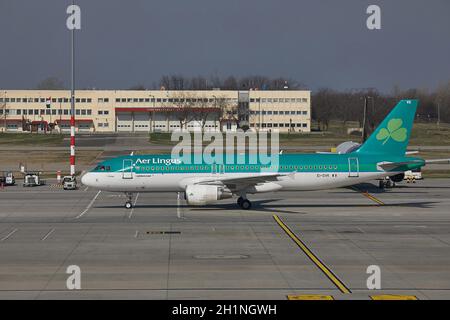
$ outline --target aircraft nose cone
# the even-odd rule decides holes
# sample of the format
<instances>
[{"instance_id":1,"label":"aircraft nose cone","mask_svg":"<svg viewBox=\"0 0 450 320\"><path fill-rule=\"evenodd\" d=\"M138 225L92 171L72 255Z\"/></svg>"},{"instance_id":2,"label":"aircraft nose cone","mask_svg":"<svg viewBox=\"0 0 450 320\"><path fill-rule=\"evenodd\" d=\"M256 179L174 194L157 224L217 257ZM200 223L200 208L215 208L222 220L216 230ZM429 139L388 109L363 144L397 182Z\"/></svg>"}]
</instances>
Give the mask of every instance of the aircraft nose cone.
<instances>
[{"instance_id":1,"label":"aircraft nose cone","mask_svg":"<svg viewBox=\"0 0 450 320\"><path fill-rule=\"evenodd\" d=\"M83 175L81 179L82 184L86 186L94 186L94 182L95 180L92 174L91 173L87 173Z\"/></svg>"}]
</instances>

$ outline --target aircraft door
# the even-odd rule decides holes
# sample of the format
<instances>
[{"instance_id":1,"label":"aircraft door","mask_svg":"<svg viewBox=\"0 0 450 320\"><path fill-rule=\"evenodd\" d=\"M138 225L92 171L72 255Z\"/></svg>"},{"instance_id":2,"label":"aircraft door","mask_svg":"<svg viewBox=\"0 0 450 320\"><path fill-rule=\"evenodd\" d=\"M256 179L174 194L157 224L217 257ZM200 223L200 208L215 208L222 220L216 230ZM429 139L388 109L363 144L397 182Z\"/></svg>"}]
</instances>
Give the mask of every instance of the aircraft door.
<instances>
[{"instance_id":1,"label":"aircraft door","mask_svg":"<svg viewBox=\"0 0 450 320\"><path fill-rule=\"evenodd\" d=\"M358 158L354 157L355 158L348 158L349 170L349 177L359 177L359 163Z\"/></svg>"},{"instance_id":2,"label":"aircraft door","mask_svg":"<svg viewBox=\"0 0 450 320\"><path fill-rule=\"evenodd\" d=\"M123 172L122 178L125 179L132 179L133 177L133 161L130 159L124 159L123 162Z\"/></svg>"}]
</instances>

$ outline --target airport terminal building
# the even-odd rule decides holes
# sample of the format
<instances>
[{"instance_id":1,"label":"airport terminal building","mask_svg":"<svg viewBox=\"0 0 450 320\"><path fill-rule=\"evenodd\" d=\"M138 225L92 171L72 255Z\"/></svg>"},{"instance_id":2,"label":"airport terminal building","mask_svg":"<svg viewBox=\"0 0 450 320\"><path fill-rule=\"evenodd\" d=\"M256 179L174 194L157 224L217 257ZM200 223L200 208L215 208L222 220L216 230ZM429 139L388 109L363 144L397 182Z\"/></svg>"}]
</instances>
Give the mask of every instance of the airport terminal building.
<instances>
[{"instance_id":1,"label":"airport terminal building","mask_svg":"<svg viewBox=\"0 0 450 320\"><path fill-rule=\"evenodd\" d=\"M257 130L278 130L282 132L310 132L311 124L311 109L310 90L248 90L244 91L210 90L195 91L191 90L178 91L172 90L77 90L75 94L75 105L76 133L135 132L171 132L177 130L200 131L233 131L239 128L253 128ZM70 132L70 90L0 90L0 132Z\"/></svg>"}]
</instances>

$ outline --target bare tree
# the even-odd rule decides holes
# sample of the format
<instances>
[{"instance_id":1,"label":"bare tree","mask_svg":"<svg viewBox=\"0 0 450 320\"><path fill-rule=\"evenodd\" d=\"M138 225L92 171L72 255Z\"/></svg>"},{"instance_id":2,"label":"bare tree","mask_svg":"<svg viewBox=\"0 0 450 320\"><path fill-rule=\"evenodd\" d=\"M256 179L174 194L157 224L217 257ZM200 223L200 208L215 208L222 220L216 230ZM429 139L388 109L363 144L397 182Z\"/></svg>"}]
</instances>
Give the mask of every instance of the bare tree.
<instances>
[{"instance_id":1,"label":"bare tree","mask_svg":"<svg viewBox=\"0 0 450 320\"><path fill-rule=\"evenodd\" d=\"M145 91L146 89L144 85L142 84L137 84L135 85L130 87L129 90L136 90Z\"/></svg>"},{"instance_id":2,"label":"bare tree","mask_svg":"<svg viewBox=\"0 0 450 320\"><path fill-rule=\"evenodd\" d=\"M203 133L207 121L212 118L216 120L216 121L220 118L222 109L219 102L217 97L215 97L213 103L204 97L198 97L195 106L195 117L201 124L201 129ZM220 100L224 100L223 98Z\"/></svg>"},{"instance_id":3,"label":"bare tree","mask_svg":"<svg viewBox=\"0 0 450 320\"><path fill-rule=\"evenodd\" d=\"M55 77L49 77L45 79L44 79L38 83L38 84L36 87L37 90L64 90L65 88L64 84L59 78Z\"/></svg>"},{"instance_id":4,"label":"bare tree","mask_svg":"<svg viewBox=\"0 0 450 320\"><path fill-rule=\"evenodd\" d=\"M174 105L176 108L175 112L175 116L180 124L180 130L187 129L187 124L192 121L195 117L195 111L193 108L195 101L196 103L196 98L191 95L185 93L185 92L181 92L176 94L172 97Z\"/></svg>"}]
</instances>

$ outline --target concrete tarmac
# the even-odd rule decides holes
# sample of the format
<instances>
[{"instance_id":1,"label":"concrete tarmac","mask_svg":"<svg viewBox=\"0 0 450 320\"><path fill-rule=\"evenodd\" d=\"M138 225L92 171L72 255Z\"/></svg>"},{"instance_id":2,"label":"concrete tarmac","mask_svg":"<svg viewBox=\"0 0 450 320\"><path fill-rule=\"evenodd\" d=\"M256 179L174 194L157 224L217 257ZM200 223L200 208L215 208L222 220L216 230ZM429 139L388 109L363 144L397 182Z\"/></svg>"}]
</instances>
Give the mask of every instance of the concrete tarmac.
<instances>
[{"instance_id":1,"label":"concrete tarmac","mask_svg":"<svg viewBox=\"0 0 450 320\"><path fill-rule=\"evenodd\" d=\"M124 209L125 196L119 194L101 192L82 186L78 191L64 191L55 184L35 188L9 187L0 190L0 299L272 299L286 299L288 295L330 295L337 299L370 299L369 296L389 294L414 296L420 299L450 299L450 180L429 179L409 185L402 183L399 187L382 192L370 184L358 186L361 191L367 191L385 204L381 205L359 192L348 189L308 192L291 192L250 195L254 207L248 211L238 209L233 198L204 207L189 207L173 193L140 193L133 199L137 205L131 210ZM276 214L290 229L352 293L343 293L273 219ZM69 275L66 271L72 264L81 268L81 290L68 290L66 284ZM367 289L367 268L372 265L379 266L381 273L381 290Z\"/></svg>"}]
</instances>

